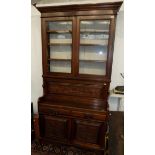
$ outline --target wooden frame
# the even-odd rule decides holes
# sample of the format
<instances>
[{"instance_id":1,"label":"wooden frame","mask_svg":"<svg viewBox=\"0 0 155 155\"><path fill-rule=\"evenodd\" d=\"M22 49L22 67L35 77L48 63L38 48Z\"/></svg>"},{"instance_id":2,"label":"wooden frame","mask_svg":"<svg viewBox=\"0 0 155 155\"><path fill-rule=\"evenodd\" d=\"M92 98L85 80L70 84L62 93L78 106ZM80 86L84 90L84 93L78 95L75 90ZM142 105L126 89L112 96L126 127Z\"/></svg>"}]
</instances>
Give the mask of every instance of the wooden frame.
<instances>
[{"instance_id":1,"label":"wooden frame","mask_svg":"<svg viewBox=\"0 0 155 155\"><path fill-rule=\"evenodd\" d=\"M42 18L42 25L43 23L42 30L42 36L43 47L42 45L43 53L43 74L49 76L63 76L67 75L67 77L91 78L94 79L94 77L101 79L108 78L110 79L111 73L112 60L113 50L114 36L115 16L107 15L105 16L89 16L69 17L62 17L46 18ZM106 74L105 76L99 75L83 75L79 74L79 52L80 40L79 36L80 32L80 21L83 20L108 20L110 21L110 25L108 45L108 51L106 67ZM51 22L49 21L72 21L72 46L71 69L71 74L69 73L54 73L48 71L47 54L49 45L48 43L47 26L47 22Z\"/></svg>"},{"instance_id":2,"label":"wooden frame","mask_svg":"<svg viewBox=\"0 0 155 155\"><path fill-rule=\"evenodd\" d=\"M104 142L106 135L108 120L109 111L108 110L108 103L109 87L111 79L111 74L113 55L115 32L116 16L122 2L116 2L114 3L86 4L82 5L56 6L58 7L38 7L37 9L41 12L42 34L42 51L43 59L42 57L43 67L43 88L44 92L43 96L39 98L38 102L38 106L40 118L40 128L43 133L48 134L54 135L55 130L52 130L49 123L54 124L60 128L61 134L59 140L51 139L47 141L53 142L57 141L59 143L63 144L63 143L74 146L80 147L84 149L89 149L97 151L97 155L104 155L105 148L104 146ZM106 71L106 76L100 75L79 74L79 57L80 35L80 21L83 20L110 20L109 30L109 34L107 50ZM60 31L56 30L55 32L51 30L49 32L47 29L47 21L72 21L72 45L71 68L71 73L52 73L48 71L48 61L53 60L47 55L48 49L48 33L57 33ZM62 125L67 123L68 137L64 140L62 134L64 130L64 125ZM75 137L77 125L80 125L80 127L77 134L81 136L81 141L76 137ZM86 127L90 133L90 137L82 131ZM87 136L88 143L84 143L83 136ZM42 133L41 138L42 140L46 140L46 137ZM45 126L44 118L48 118L46 124ZM66 33L65 31L62 33ZM96 143L95 138L97 141Z\"/></svg>"},{"instance_id":3,"label":"wooden frame","mask_svg":"<svg viewBox=\"0 0 155 155\"><path fill-rule=\"evenodd\" d=\"M69 73L50 73L48 70L48 62L47 62L49 58L48 56L49 48L48 50L49 46L48 41L48 36L47 32L48 34L47 22L58 21L71 21L72 23L72 30L73 28L74 21L73 19L75 18L69 17L58 17L54 18L42 18L42 54L43 58L42 56L43 64L43 74L46 75L66 75L64 74L72 76L73 72L72 68L74 67L72 67L73 63L73 52L74 46L73 48L74 44L73 42L75 35L74 37L74 33L73 31L72 40L72 46L71 57L72 55L71 60L71 74Z\"/></svg>"}]
</instances>

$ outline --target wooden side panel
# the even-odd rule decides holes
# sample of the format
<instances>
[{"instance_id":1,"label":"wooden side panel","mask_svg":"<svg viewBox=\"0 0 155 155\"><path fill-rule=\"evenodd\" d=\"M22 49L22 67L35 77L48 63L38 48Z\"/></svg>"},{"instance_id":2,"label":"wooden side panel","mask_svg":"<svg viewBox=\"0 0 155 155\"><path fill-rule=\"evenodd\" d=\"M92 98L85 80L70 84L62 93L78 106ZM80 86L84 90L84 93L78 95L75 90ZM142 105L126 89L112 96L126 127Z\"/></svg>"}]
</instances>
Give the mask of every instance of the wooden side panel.
<instances>
[{"instance_id":1,"label":"wooden side panel","mask_svg":"<svg viewBox=\"0 0 155 155\"><path fill-rule=\"evenodd\" d=\"M34 114L34 119L33 120L34 124L35 138L38 139L39 139L40 135L39 126L39 115L38 114Z\"/></svg>"}]
</instances>

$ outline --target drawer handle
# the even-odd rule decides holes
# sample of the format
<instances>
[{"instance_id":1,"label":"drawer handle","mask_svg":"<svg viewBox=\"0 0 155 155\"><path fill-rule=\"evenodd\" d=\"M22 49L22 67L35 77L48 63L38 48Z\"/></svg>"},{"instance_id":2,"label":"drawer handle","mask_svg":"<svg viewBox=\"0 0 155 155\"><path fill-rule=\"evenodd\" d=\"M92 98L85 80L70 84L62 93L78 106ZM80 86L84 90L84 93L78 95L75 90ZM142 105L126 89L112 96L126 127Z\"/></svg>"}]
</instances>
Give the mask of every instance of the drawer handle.
<instances>
[{"instance_id":1,"label":"drawer handle","mask_svg":"<svg viewBox=\"0 0 155 155\"><path fill-rule=\"evenodd\" d=\"M84 118L88 119L92 119L93 117L93 116L89 114L85 114L84 117Z\"/></svg>"},{"instance_id":2,"label":"drawer handle","mask_svg":"<svg viewBox=\"0 0 155 155\"><path fill-rule=\"evenodd\" d=\"M108 84L104 83L104 87L105 86Z\"/></svg>"}]
</instances>

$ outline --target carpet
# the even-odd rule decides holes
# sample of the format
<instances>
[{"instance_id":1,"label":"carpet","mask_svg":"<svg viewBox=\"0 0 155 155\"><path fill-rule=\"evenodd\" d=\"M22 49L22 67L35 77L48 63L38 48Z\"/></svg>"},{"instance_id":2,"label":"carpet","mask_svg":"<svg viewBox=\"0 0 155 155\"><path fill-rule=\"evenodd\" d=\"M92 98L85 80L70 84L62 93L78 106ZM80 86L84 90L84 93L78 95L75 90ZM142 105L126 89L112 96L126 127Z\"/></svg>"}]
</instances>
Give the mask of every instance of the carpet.
<instances>
[{"instance_id":1,"label":"carpet","mask_svg":"<svg viewBox=\"0 0 155 155\"><path fill-rule=\"evenodd\" d=\"M101 154L93 151L92 151L80 149L75 147L62 145L58 144L41 144L37 141L33 141L35 142L32 142L31 149L31 155L96 155ZM106 152L105 155L108 155L108 150L107 152L106 150L107 154Z\"/></svg>"}]
</instances>

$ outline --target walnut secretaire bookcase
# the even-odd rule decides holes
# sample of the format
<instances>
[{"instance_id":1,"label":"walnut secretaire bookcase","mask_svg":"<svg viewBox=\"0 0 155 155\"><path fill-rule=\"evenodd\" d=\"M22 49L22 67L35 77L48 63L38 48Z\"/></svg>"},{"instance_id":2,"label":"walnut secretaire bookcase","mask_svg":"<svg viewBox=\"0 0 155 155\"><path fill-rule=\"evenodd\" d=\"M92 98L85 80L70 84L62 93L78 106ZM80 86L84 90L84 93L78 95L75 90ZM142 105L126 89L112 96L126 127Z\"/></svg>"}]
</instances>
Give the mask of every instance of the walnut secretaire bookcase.
<instances>
[{"instance_id":1,"label":"walnut secretaire bookcase","mask_svg":"<svg viewBox=\"0 0 155 155\"><path fill-rule=\"evenodd\" d=\"M41 12L42 32L42 47L43 81L43 88L44 92L43 97L40 97L38 101L40 128L40 135L43 140L55 143L65 144L70 146L74 146L89 150L96 150L97 154L101 154L104 155L105 147L105 135L107 130L108 114L108 92L111 79L111 75L115 29L116 19L117 13L122 3L123 2L115 2L113 3L105 3L91 4L56 6L37 6L37 9Z\"/></svg>"}]
</instances>

